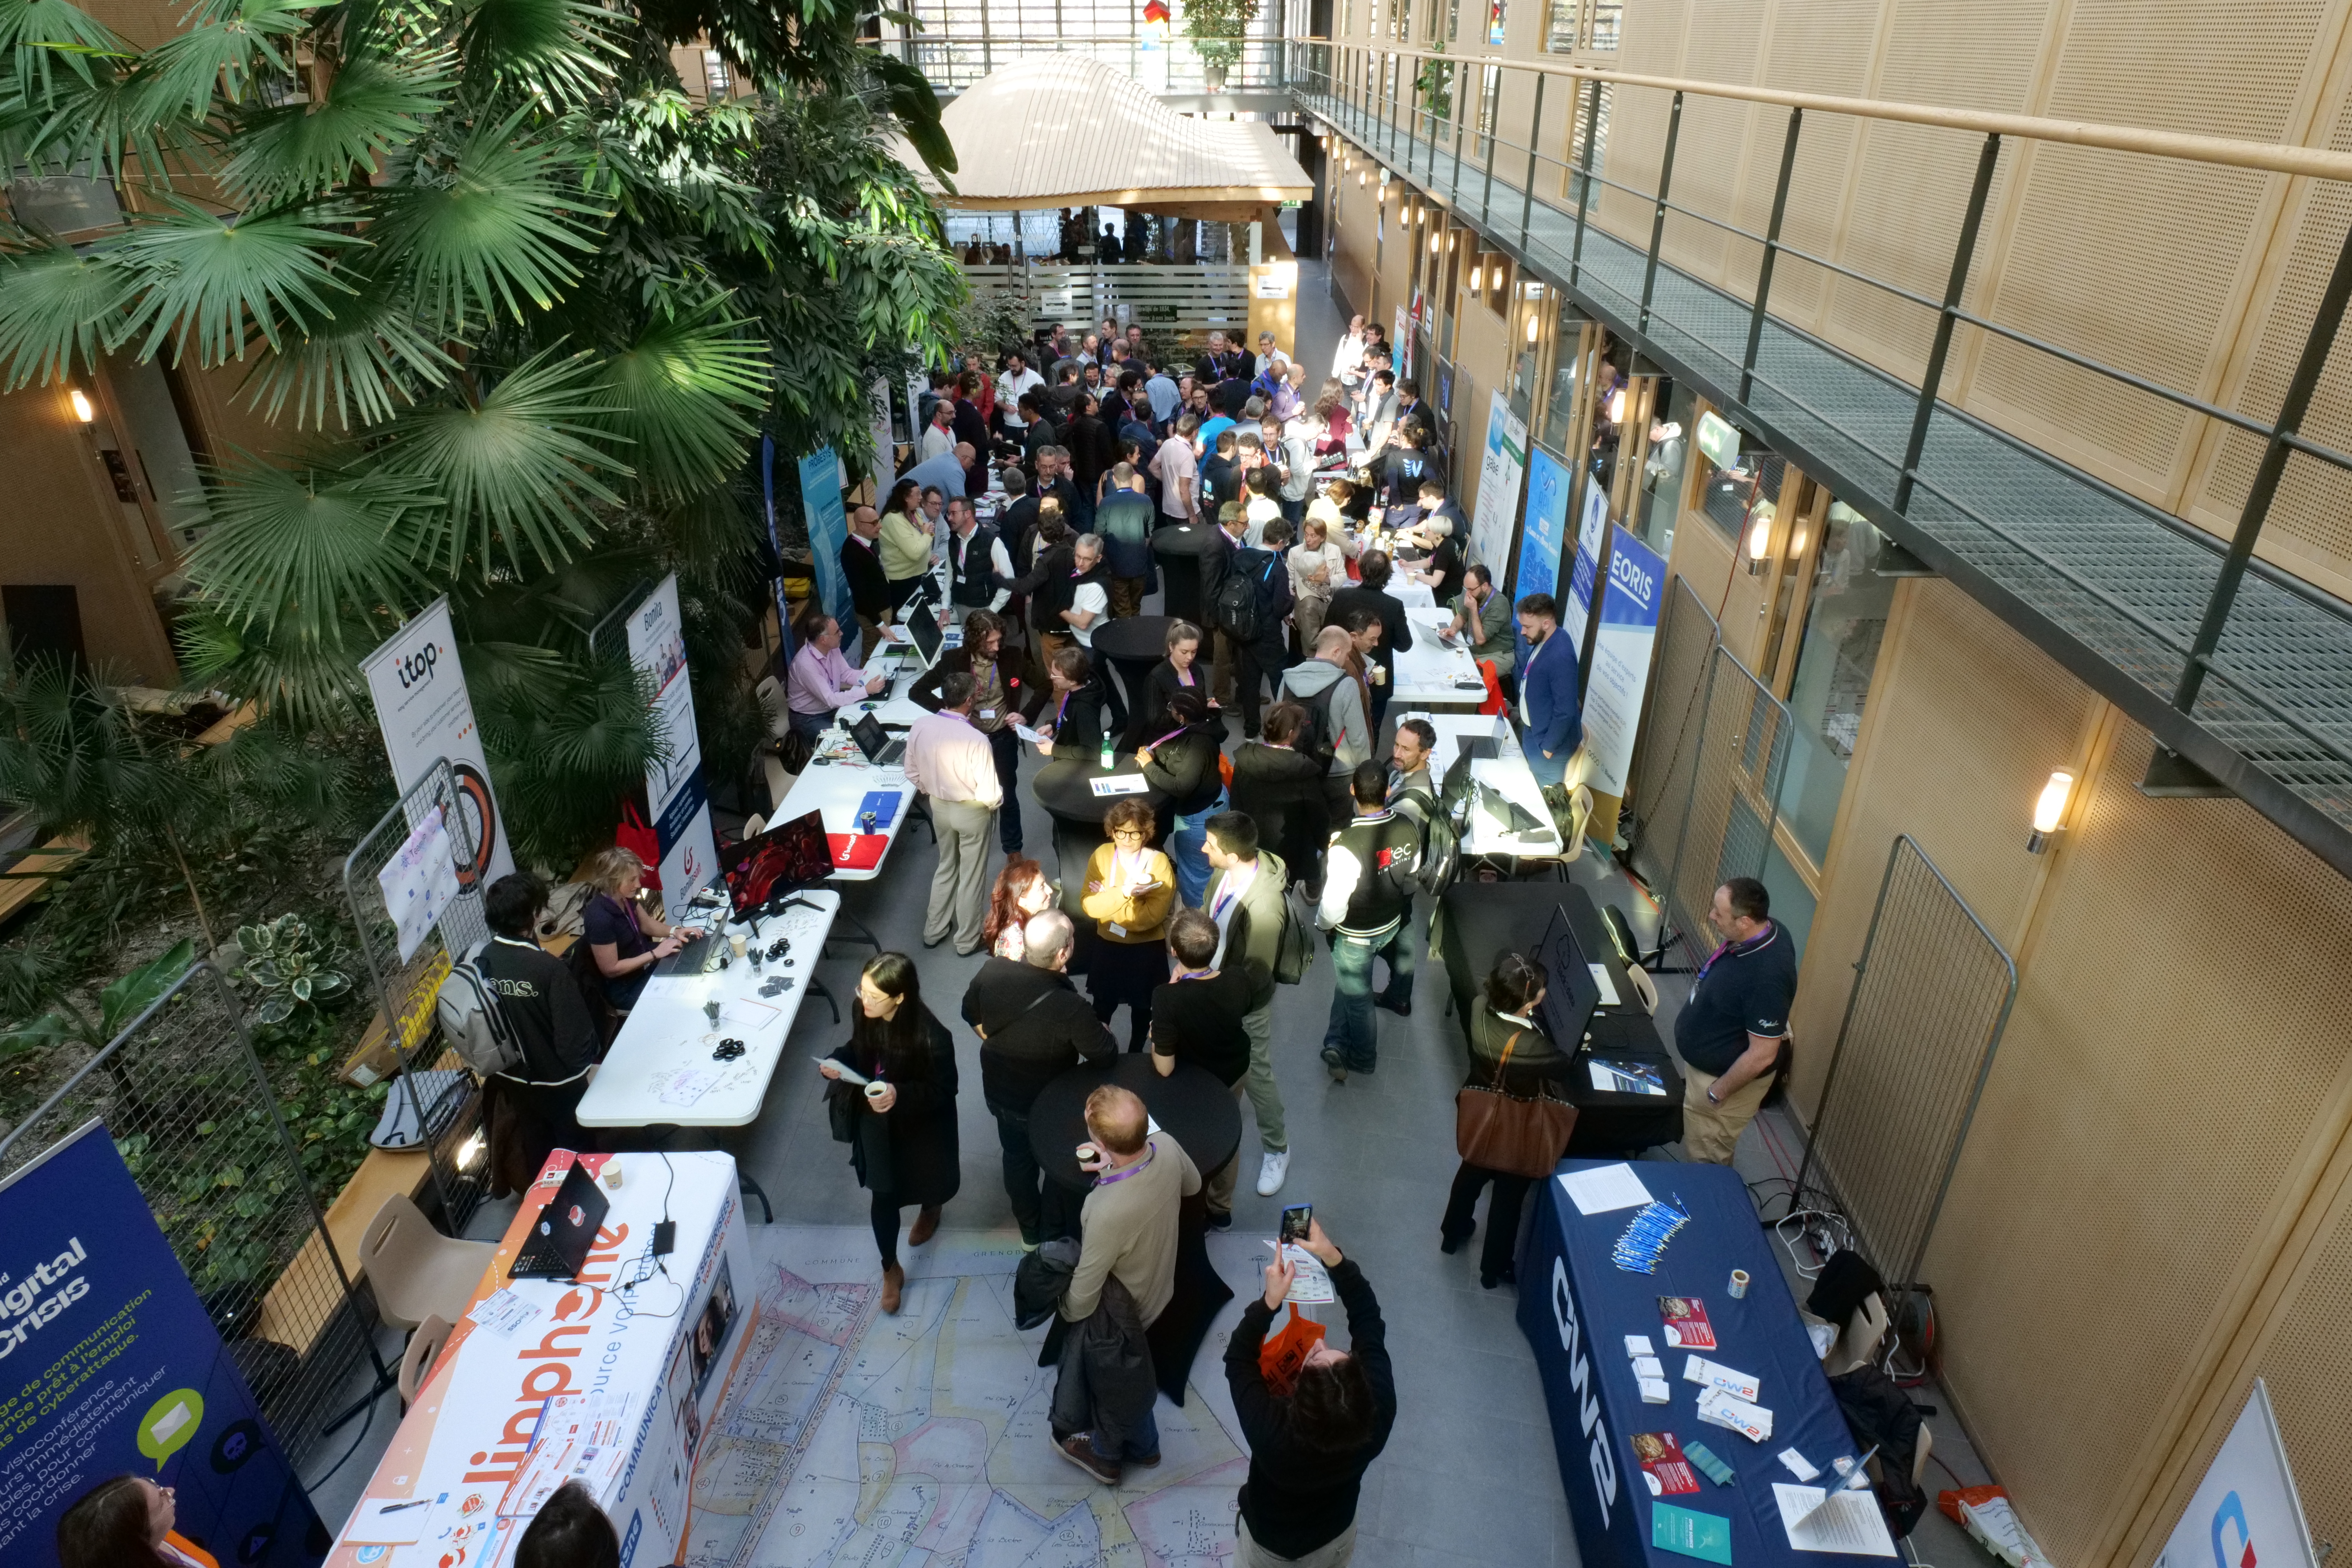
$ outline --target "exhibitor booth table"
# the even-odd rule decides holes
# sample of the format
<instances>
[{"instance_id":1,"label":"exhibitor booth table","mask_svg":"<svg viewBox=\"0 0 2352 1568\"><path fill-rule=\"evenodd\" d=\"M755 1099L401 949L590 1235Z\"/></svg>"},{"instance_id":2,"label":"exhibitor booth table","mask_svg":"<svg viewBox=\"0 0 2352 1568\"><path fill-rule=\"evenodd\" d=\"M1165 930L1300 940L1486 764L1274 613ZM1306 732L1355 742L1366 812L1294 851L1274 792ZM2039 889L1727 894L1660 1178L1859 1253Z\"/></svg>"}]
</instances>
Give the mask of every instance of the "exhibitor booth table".
<instances>
[{"instance_id":1,"label":"exhibitor booth table","mask_svg":"<svg viewBox=\"0 0 2352 1568\"><path fill-rule=\"evenodd\" d=\"M1777 1457L1790 1449L1821 1474L1812 1486L1835 1485L1833 1460L1859 1457L1745 1186L1731 1168L1708 1164L1639 1163L1627 1167L1655 1201L1685 1207L1690 1218L1666 1243L1652 1274L1620 1268L1612 1252L1642 1210L1635 1205L1584 1214L1563 1182L1604 1163L1570 1159L1532 1194L1530 1226L1520 1259L1518 1322L1534 1351L1550 1413L1558 1459L1582 1562L1632 1568L1687 1568L1701 1560L1756 1568L1860 1568L1896 1558L1891 1540L1881 1552L1795 1550L1783 1525L1774 1486L1795 1487L1799 1477ZM1692 1354L1756 1380L1755 1404L1770 1412L1765 1441L1696 1418L1703 1385L1685 1378ZM1633 1439L1670 1433L1685 1455L1697 1442L1733 1472L1733 1485L1719 1485L1693 1466L1675 1482L1690 1489L1654 1496ZM1697 1298L1717 1345L1694 1352L1666 1343L1660 1298ZM1625 1341L1643 1335L1663 1362L1668 1402L1643 1403ZM1865 1491L1840 1500L1841 1511L1878 1516L1875 1501ZM1653 1542L1678 1532L1685 1545L1714 1538L1716 1550L1677 1552ZM1749 1275L1744 1299L1727 1293L1734 1268Z\"/></svg>"},{"instance_id":2,"label":"exhibitor booth table","mask_svg":"<svg viewBox=\"0 0 2352 1568\"><path fill-rule=\"evenodd\" d=\"M1602 920L1585 889L1573 884L1542 880L1523 882L1458 881L1444 892L1431 940L1432 952L1442 953L1453 1006L1465 1031L1475 1008L1484 1005L1485 978L1503 951L1530 951L1545 930L1555 906L1563 910L1587 962L1601 965L1622 1005L1598 1010L1590 1026L1591 1054L1612 1062L1635 1064L1654 1076L1663 1094L1612 1092L1596 1087L1589 1058L1580 1060L1565 1089L1580 1113L1567 1149L1572 1154L1631 1153L1681 1139L1684 1079L1650 1016L1638 1005ZM1572 1050L1577 1042L1559 1042Z\"/></svg>"},{"instance_id":3,"label":"exhibitor booth table","mask_svg":"<svg viewBox=\"0 0 2352 1568\"><path fill-rule=\"evenodd\" d=\"M512 1561L511 1544L555 1486L571 1478L588 1485L637 1563L675 1562L683 1549L696 1455L747 1344L755 1279L733 1159L717 1152L579 1156L599 1177L611 1207L577 1283L505 1277L543 1207L562 1184L574 1156L559 1149L529 1191L484 1274L467 1319L457 1322L327 1561L331 1568L392 1563L493 1564ZM650 1253L655 1225L666 1216L677 1224L674 1250L659 1260Z\"/></svg>"},{"instance_id":4,"label":"exhibitor booth table","mask_svg":"<svg viewBox=\"0 0 2352 1568\"><path fill-rule=\"evenodd\" d=\"M1474 710L1487 700L1484 682L1466 644L1447 648L1437 633L1451 623L1451 614L1441 609L1408 607L1405 613L1412 636L1412 647L1393 653L1394 689L1389 705Z\"/></svg>"}]
</instances>

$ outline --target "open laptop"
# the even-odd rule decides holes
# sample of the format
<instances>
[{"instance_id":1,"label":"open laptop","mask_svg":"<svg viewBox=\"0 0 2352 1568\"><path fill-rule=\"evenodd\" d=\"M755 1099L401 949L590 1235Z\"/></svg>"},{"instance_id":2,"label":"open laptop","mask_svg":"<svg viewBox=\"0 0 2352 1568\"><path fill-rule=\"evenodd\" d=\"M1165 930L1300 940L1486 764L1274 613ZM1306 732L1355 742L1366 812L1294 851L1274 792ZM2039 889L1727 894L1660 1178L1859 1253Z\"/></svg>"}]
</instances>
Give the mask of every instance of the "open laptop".
<instances>
[{"instance_id":1,"label":"open laptop","mask_svg":"<svg viewBox=\"0 0 2352 1568\"><path fill-rule=\"evenodd\" d=\"M905 738L889 738L882 724L871 712L859 714L850 724L850 734L868 762L877 766L893 766L902 762L906 747Z\"/></svg>"},{"instance_id":2,"label":"open laptop","mask_svg":"<svg viewBox=\"0 0 2352 1568\"><path fill-rule=\"evenodd\" d=\"M936 664L942 651L943 637L935 612L930 606L909 604L903 613L903 623L925 668Z\"/></svg>"},{"instance_id":3,"label":"open laptop","mask_svg":"<svg viewBox=\"0 0 2352 1568\"><path fill-rule=\"evenodd\" d=\"M509 1270L509 1278L575 1279L587 1258L610 1204L586 1168L575 1160L560 1187L540 1213L529 1239Z\"/></svg>"},{"instance_id":4,"label":"open laptop","mask_svg":"<svg viewBox=\"0 0 2352 1568\"><path fill-rule=\"evenodd\" d=\"M1556 905L1543 935L1529 955L1544 969L1548 987L1543 1005L1544 1021L1556 1045L1571 1054L1580 1049L1601 999L1600 987L1564 910Z\"/></svg>"}]
</instances>

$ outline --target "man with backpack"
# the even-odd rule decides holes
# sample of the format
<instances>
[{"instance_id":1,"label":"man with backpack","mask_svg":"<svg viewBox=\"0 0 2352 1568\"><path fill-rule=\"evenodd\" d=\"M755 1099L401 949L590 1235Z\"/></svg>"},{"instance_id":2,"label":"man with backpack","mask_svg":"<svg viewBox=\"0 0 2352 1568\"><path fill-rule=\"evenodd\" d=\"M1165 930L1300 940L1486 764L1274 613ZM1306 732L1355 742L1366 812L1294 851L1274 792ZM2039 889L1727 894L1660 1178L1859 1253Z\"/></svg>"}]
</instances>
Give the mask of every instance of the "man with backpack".
<instances>
[{"instance_id":1,"label":"man with backpack","mask_svg":"<svg viewBox=\"0 0 2352 1568\"><path fill-rule=\"evenodd\" d=\"M1334 995L1321 1057L1333 1081L1344 1082L1349 1071L1370 1073L1377 1064L1374 1005L1409 1016L1414 968L1409 919L1421 840L1419 826L1389 807L1386 765L1369 760L1356 768L1349 781L1356 816L1330 842L1317 921L1328 934L1334 963ZM1384 957L1390 967L1389 985L1375 999L1371 984L1373 961Z\"/></svg>"},{"instance_id":2,"label":"man with backpack","mask_svg":"<svg viewBox=\"0 0 2352 1568\"><path fill-rule=\"evenodd\" d=\"M1354 637L1343 626L1326 625L1318 636L1312 657L1284 673L1277 696L1296 701L1307 711L1307 722L1296 749L1327 757L1326 796L1333 821L1347 821L1351 815L1350 781L1358 766L1370 758L1372 743L1362 689L1349 668Z\"/></svg>"},{"instance_id":3,"label":"man with backpack","mask_svg":"<svg viewBox=\"0 0 2352 1568\"><path fill-rule=\"evenodd\" d=\"M1260 848L1258 827L1248 816L1234 810L1212 816L1206 825L1206 856L1213 875L1203 907L1219 927L1220 943L1212 968L1246 973L1250 988L1242 1028L1249 1041L1249 1064L1244 1083L1256 1119L1264 1152L1255 1188L1260 1196L1273 1196L1284 1185L1289 1156L1283 1107L1271 1060L1271 1014L1278 980L1284 971L1286 938L1296 939L1286 897L1287 868L1273 851Z\"/></svg>"},{"instance_id":4,"label":"man with backpack","mask_svg":"<svg viewBox=\"0 0 2352 1568\"><path fill-rule=\"evenodd\" d=\"M1289 523L1278 518L1265 523L1264 548L1242 547L1234 552L1211 609L1212 616L1234 655L1245 738L1255 738L1259 732L1262 683L1271 679L1277 689L1287 663L1286 620L1295 600L1283 552L1291 540Z\"/></svg>"},{"instance_id":5,"label":"man with backpack","mask_svg":"<svg viewBox=\"0 0 2352 1568\"><path fill-rule=\"evenodd\" d=\"M571 966L541 947L532 933L547 891L537 876L519 871L497 879L484 893L484 916L494 935L485 948L457 965L444 984L439 1009L445 1031L463 1059L483 1077L488 1092L491 1171L504 1187L520 1192L534 1181L553 1148L593 1151L595 1136L580 1127L575 1114L604 1043Z\"/></svg>"}]
</instances>

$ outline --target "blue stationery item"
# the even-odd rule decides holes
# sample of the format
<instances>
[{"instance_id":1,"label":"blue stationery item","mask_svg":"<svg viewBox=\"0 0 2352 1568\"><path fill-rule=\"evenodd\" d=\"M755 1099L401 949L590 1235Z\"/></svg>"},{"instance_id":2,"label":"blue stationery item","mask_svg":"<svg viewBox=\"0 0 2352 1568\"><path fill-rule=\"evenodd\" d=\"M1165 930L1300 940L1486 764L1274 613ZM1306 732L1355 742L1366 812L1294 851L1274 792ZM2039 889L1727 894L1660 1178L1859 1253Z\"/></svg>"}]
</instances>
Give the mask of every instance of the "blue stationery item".
<instances>
[{"instance_id":1,"label":"blue stationery item","mask_svg":"<svg viewBox=\"0 0 2352 1568\"><path fill-rule=\"evenodd\" d=\"M887 829L903 798L898 791L871 791L866 794L859 805L858 817L861 831L880 832ZM864 826L864 816L869 813L873 815L874 822L870 827Z\"/></svg>"},{"instance_id":2,"label":"blue stationery item","mask_svg":"<svg viewBox=\"0 0 2352 1568\"><path fill-rule=\"evenodd\" d=\"M1728 1486L1734 1483L1735 1472L1701 1443L1692 1442L1683 1445L1684 1456L1690 1460L1717 1486Z\"/></svg>"},{"instance_id":3,"label":"blue stationery item","mask_svg":"<svg viewBox=\"0 0 2352 1568\"><path fill-rule=\"evenodd\" d=\"M1661 1502L1652 1503L1652 1545L1664 1550L1727 1566L1733 1562L1729 1526L1725 1519Z\"/></svg>"},{"instance_id":4,"label":"blue stationery item","mask_svg":"<svg viewBox=\"0 0 2352 1568\"><path fill-rule=\"evenodd\" d=\"M1667 1244L1688 1221L1691 1215L1677 1204L1653 1201L1638 1212L1614 1247L1613 1260L1621 1269L1645 1274L1653 1274Z\"/></svg>"}]
</instances>

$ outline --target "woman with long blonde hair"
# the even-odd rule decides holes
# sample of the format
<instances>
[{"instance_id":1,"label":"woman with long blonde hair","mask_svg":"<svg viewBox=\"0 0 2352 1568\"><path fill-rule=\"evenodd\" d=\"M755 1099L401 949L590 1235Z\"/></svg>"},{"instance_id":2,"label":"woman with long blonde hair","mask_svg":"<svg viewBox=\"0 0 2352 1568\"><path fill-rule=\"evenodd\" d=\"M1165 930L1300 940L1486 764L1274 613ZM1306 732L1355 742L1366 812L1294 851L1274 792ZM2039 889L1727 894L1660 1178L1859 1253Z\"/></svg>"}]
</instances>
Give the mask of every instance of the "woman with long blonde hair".
<instances>
[{"instance_id":1,"label":"woman with long blonde hair","mask_svg":"<svg viewBox=\"0 0 2352 1568\"><path fill-rule=\"evenodd\" d=\"M646 867L634 851L617 847L599 852L588 861L583 879L597 890L583 912L583 935L603 981L607 1002L618 1012L627 1014L642 993L655 965L702 933L690 928L674 930L659 912L647 910L639 900Z\"/></svg>"}]
</instances>

